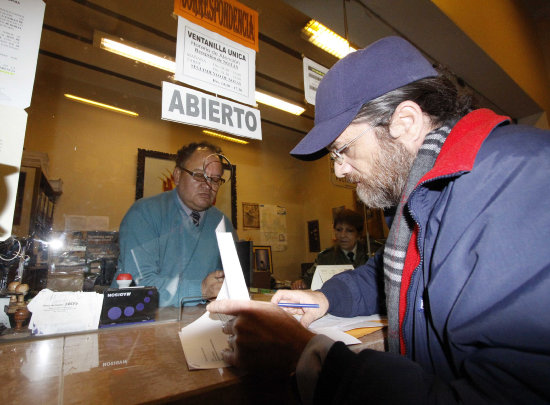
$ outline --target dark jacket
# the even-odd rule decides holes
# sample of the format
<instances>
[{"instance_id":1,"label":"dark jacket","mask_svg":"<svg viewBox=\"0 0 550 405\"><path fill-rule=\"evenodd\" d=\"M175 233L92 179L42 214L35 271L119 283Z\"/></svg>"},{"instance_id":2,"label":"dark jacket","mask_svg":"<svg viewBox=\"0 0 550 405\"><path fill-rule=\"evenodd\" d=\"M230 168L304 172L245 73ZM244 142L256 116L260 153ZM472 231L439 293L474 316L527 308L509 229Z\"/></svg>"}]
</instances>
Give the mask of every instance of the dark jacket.
<instances>
[{"instance_id":1,"label":"dark jacket","mask_svg":"<svg viewBox=\"0 0 550 405\"><path fill-rule=\"evenodd\" d=\"M507 120L487 110L477 110L459 121L447 139L433 169L422 179L411 194L407 206L416 225L407 254L402 283L400 305L402 356L366 350L356 355L340 344L333 345L324 364L315 394L319 403L345 403L368 399L373 403L468 403L516 403L533 404L550 403L550 132L522 126L509 125ZM331 314L343 316L366 315L377 311L380 300L375 281L381 277L381 255L352 272L341 273L325 283L322 290L329 299Z\"/></svg>"},{"instance_id":2,"label":"dark jacket","mask_svg":"<svg viewBox=\"0 0 550 405\"><path fill-rule=\"evenodd\" d=\"M336 245L326 249L320 252L317 257L314 264L308 269L304 273L302 278L306 284L308 288L311 286L312 279L317 265L328 265L353 264L354 268L365 264L368 258L368 253L366 249L366 245L358 240L357 247L353 262L347 257L340 247Z\"/></svg>"}]
</instances>

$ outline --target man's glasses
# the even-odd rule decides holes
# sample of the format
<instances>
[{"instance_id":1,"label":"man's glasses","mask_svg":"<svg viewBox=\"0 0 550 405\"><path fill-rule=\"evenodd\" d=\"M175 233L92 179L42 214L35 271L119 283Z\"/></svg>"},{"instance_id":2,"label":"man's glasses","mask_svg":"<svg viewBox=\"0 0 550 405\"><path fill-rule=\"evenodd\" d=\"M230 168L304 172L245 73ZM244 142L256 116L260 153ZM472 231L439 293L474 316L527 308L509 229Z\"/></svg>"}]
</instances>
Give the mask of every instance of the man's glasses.
<instances>
[{"instance_id":1,"label":"man's glasses","mask_svg":"<svg viewBox=\"0 0 550 405\"><path fill-rule=\"evenodd\" d=\"M224 155L218 154L213 154L206 157L203 164L203 170L192 171L182 167L178 166L178 168L192 176L195 181L206 183L213 189L218 189L221 185L230 180L233 176L233 167L229 160ZM222 175L208 176L206 171L216 171L216 167L211 165L221 165Z\"/></svg>"},{"instance_id":2,"label":"man's glasses","mask_svg":"<svg viewBox=\"0 0 550 405\"><path fill-rule=\"evenodd\" d=\"M195 181L200 182L206 182L213 188L219 188L223 184L224 184L226 180L220 176L209 176L203 171L191 171L182 167L178 168L192 176Z\"/></svg>"},{"instance_id":3,"label":"man's glasses","mask_svg":"<svg viewBox=\"0 0 550 405\"><path fill-rule=\"evenodd\" d=\"M335 150L330 151L330 158L337 164L342 165L344 161L345 151L350 145L362 136L365 132L363 132L339 148Z\"/></svg>"}]
</instances>

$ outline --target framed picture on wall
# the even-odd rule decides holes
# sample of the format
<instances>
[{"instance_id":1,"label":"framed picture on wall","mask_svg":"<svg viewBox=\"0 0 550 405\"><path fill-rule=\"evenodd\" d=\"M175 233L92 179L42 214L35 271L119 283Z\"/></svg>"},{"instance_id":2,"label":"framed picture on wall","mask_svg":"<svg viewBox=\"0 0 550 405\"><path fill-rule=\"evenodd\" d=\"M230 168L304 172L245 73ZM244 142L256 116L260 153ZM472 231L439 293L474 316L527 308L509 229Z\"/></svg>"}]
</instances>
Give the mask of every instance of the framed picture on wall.
<instances>
[{"instance_id":1,"label":"framed picture on wall","mask_svg":"<svg viewBox=\"0 0 550 405\"><path fill-rule=\"evenodd\" d=\"M255 203L248 203L242 202L243 216L243 229L260 229L260 223L259 204Z\"/></svg>"},{"instance_id":2,"label":"framed picture on wall","mask_svg":"<svg viewBox=\"0 0 550 405\"><path fill-rule=\"evenodd\" d=\"M175 167L176 155L158 151L138 149L138 155L135 200L142 198L149 197L167 191L174 189L175 185L172 173ZM230 218L234 228L237 229L237 209L236 166L232 164L233 174L230 184L225 184L219 188L214 205L228 217Z\"/></svg>"},{"instance_id":3,"label":"framed picture on wall","mask_svg":"<svg viewBox=\"0 0 550 405\"><path fill-rule=\"evenodd\" d=\"M266 272L273 273L272 259L272 255L271 246L253 246L254 266L254 271L261 272Z\"/></svg>"},{"instance_id":4,"label":"framed picture on wall","mask_svg":"<svg viewBox=\"0 0 550 405\"><path fill-rule=\"evenodd\" d=\"M136 193L135 200L145 197L149 197L175 188L174 180L172 175L175 165L176 155L152 150L138 149L138 159L136 183Z\"/></svg>"},{"instance_id":5,"label":"framed picture on wall","mask_svg":"<svg viewBox=\"0 0 550 405\"><path fill-rule=\"evenodd\" d=\"M311 252L320 252L320 242L319 221L317 220L313 220L307 222L308 228L309 250Z\"/></svg>"}]
</instances>

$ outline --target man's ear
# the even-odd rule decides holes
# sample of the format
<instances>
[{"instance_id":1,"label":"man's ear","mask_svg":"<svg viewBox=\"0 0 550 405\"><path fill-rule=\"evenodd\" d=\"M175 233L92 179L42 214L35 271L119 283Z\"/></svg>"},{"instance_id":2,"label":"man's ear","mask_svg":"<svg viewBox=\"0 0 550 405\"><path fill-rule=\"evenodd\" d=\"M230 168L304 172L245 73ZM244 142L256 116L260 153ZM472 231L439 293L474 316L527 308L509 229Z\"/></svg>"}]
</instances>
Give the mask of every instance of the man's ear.
<instances>
[{"instance_id":1,"label":"man's ear","mask_svg":"<svg viewBox=\"0 0 550 405\"><path fill-rule=\"evenodd\" d=\"M393 114L392 117L389 128L391 136L396 139L400 139L405 144L418 142L421 137L423 142L425 122L425 117L423 112L419 105L410 100L406 100L398 105Z\"/></svg>"}]
</instances>

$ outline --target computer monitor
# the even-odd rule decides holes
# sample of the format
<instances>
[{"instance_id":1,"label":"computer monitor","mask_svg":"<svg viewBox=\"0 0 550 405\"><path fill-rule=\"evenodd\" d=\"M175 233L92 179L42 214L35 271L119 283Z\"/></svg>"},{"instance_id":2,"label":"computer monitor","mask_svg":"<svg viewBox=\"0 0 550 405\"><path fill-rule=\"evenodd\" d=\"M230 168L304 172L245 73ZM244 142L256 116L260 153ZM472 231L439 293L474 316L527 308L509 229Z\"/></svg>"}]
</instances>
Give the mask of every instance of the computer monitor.
<instances>
[{"instance_id":1,"label":"computer monitor","mask_svg":"<svg viewBox=\"0 0 550 405\"><path fill-rule=\"evenodd\" d=\"M253 242L251 241L237 241L236 244L236 248L239 259L244 276L245 282L247 287L250 287L252 279L253 263L253 248L252 250Z\"/></svg>"}]
</instances>

